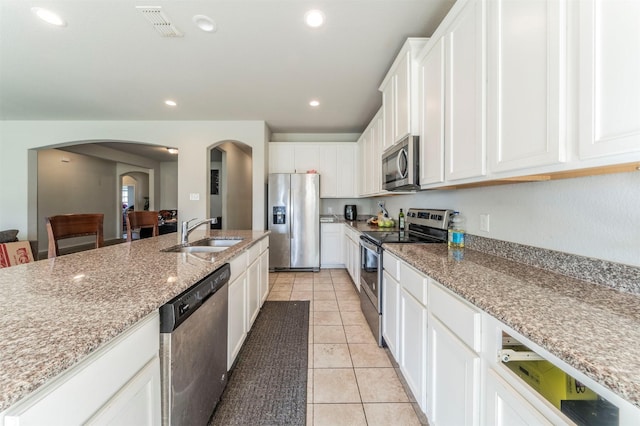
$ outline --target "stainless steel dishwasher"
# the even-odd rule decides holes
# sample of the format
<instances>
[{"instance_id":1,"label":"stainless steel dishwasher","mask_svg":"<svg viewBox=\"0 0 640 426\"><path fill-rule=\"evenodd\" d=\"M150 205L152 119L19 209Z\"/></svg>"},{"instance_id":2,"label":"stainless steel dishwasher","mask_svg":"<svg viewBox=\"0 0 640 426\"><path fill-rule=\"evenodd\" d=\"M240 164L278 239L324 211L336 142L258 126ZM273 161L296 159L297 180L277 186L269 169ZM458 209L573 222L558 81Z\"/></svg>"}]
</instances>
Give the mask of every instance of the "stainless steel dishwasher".
<instances>
[{"instance_id":1,"label":"stainless steel dishwasher","mask_svg":"<svg viewBox=\"0 0 640 426\"><path fill-rule=\"evenodd\" d=\"M160 349L161 373L162 424L175 426L186 425L206 425L212 414L226 385L227 379L227 341L228 283L230 276L230 265L225 264L190 288L160 308Z\"/></svg>"}]
</instances>

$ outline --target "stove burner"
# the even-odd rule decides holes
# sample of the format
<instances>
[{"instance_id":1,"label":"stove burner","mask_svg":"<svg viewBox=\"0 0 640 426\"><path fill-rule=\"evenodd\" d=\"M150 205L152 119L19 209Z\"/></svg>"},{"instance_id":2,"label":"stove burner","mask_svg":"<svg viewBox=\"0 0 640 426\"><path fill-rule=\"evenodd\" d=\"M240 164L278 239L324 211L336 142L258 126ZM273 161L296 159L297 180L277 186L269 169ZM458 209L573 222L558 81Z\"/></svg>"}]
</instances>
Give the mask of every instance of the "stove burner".
<instances>
[{"instance_id":1,"label":"stove burner","mask_svg":"<svg viewBox=\"0 0 640 426\"><path fill-rule=\"evenodd\" d=\"M444 241L432 238L417 236L408 232L394 231L366 231L362 233L378 245L385 243L440 243Z\"/></svg>"},{"instance_id":2,"label":"stove burner","mask_svg":"<svg viewBox=\"0 0 640 426\"><path fill-rule=\"evenodd\" d=\"M379 246L385 243L443 243L447 241L447 230L452 210L417 209L411 208L407 211L407 230L403 231L366 231L362 233L375 244Z\"/></svg>"}]
</instances>

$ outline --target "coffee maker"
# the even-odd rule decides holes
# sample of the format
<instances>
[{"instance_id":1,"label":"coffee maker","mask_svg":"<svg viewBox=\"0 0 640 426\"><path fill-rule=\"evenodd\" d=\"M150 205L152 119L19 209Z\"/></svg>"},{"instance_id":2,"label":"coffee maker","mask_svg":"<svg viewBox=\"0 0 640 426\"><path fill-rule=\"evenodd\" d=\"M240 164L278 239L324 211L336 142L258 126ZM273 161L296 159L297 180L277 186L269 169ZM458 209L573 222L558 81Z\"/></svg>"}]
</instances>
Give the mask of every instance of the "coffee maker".
<instances>
[{"instance_id":1,"label":"coffee maker","mask_svg":"<svg viewBox=\"0 0 640 426\"><path fill-rule=\"evenodd\" d=\"M345 205L344 210L344 214L345 220L350 221L355 221L357 218L357 209L356 205Z\"/></svg>"}]
</instances>

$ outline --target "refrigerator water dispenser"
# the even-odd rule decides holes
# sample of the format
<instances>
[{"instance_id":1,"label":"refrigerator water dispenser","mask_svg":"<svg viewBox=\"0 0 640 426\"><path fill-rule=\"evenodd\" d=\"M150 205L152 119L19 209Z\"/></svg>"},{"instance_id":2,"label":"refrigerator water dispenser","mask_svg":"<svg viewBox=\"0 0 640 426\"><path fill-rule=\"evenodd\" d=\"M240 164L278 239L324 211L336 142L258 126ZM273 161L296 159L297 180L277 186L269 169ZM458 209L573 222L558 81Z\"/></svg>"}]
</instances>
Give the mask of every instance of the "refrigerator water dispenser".
<instances>
[{"instance_id":1,"label":"refrigerator water dispenser","mask_svg":"<svg viewBox=\"0 0 640 426\"><path fill-rule=\"evenodd\" d=\"M285 206L274 206L273 209L273 224L285 224L286 222Z\"/></svg>"}]
</instances>

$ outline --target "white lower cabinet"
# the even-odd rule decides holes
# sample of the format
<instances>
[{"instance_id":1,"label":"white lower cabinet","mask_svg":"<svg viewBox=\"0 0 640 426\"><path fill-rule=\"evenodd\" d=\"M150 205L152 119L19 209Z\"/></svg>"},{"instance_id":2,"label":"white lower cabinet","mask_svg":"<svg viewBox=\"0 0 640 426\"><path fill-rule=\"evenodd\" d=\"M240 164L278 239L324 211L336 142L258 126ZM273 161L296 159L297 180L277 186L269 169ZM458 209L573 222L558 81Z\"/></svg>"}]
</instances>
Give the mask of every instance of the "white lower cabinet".
<instances>
[{"instance_id":1,"label":"white lower cabinet","mask_svg":"<svg viewBox=\"0 0 640 426\"><path fill-rule=\"evenodd\" d=\"M269 292L269 258L268 239L269 238L265 239L266 243L260 256L260 272L261 276L260 281L260 305L264 304Z\"/></svg>"},{"instance_id":2,"label":"white lower cabinet","mask_svg":"<svg viewBox=\"0 0 640 426\"><path fill-rule=\"evenodd\" d=\"M231 272L228 295L228 330L227 369L231 368L243 344L250 329L267 297L269 289L268 279L269 255L269 240L267 236L252 246L245 252L230 260Z\"/></svg>"},{"instance_id":3,"label":"white lower cabinet","mask_svg":"<svg viewBox=\"0 0 640 426\"><path fill-rule=\"evenodd\" d=\"M340 223L321 223L321 268L345 268L345 263L343 253L344 224Z\"/></svg>"},{"instance_id":4,"label":"white lower cabinet","mask_svg":"<svg viewBox=\"0 0 640 426\"><path fill-rule=\"evenodd\" d=\"M485 399L485 425L506 426L545 425L554 424L549 421L492 369L489 369L486 374L484 395Z\"/></svg>"},{"instance_id":5,"label":"white lower cabinet","mask_svg":"<svg viewBox=\"0 0 640 426\"><path fill-rule=\"evenodd\" d=\"M253 324L259 312L261 306L260 283L260 262L257 258L249 267L247 271L247 319L248 329Z\"/></svg>"},{"instance_id":6,"label":"white lower cabinet","mask_svg":"<svg viewBox=\"0 0 640 426\"><path fill-rule=\"evenodd\" d=\"M431 425L479 425L480 371L480 356L469 348L454 334L434 316L429 316L428 336L430 349L429 354L428 388L429 400L427 414Z\"/></svg>"},{"instance_id":7,"label":"white lower cabinet","mask_svg":"<svg viewBox=\"0 0 640 426\"><path fill-rule=\"evenodd\" d=\"M351 278L355 284L357 289L360 290L360 285L359 281L360 277L360 249L359 240L360 234L345 224L344 249L344 257L345 265Z\"/></svg>"},{"instance_id":8,"label":"white lower cabinet","mask_svg":"<svg viewBox=\"0 0 640 426\"><path fill-rule=\"evenodd\" d=\"M161 411L160 402L159 329L159 314L155 311L102 348L91 354L87 358L41 387L31 395L22 400L0 415L0 421L6 426L93 424L136 425L146 425L150 426L160 424Z\"/></svg>"},{"instance_id":9,"label":"white lower cabinet","mask_svg":"<svg viewBox=\"0 0 640 426\"><path fill-rule=\"evenodd\" d=\"M553 377L560 377L556 373L566 374L567 380L562 379L560 383L567 384L571 378L578 381L617 409L620 426L640 424L640 410L635 406L518 333L494 317L484 312L458 295L385 250L383 257L382 307L383 311L382 328L383 337L413 395L432 426L499 425L506 426L529 425L573 425L572 420L561 412L556 402L549 401L532 383L542 379L534 373L528 381L518 374L517 364L505 364L498 355L504 344L510 349L516 340L527 349L542 357L546 374L550 371L549 366L556 370Z\"/></svg>"},{"instance_id":10,"label":"white lower cabinet","mask_svg":"<svg viewBox=\"0 0 640 426\"><path fill-rule=\"evenodd\" d=\"M261 285L260 260L260 244L256 244L248 249L248 260L249 266L247 270L247 331L250 329L258 314L262 304L260 290Z\"/></svg>"},{"instance_id":11,"label":"white lower cabinet","mask_svg":"<svg viewBox=\"0 0 640 426\"><path fill-rule=\"evenodd\" d=\"M478 425L480 417L481 361L480 354L481 346L481 316L480 312L430 278L428 290L429 295L428 340L429 347L428 360L428 415L431 423L437 425ZM457 401L453 405L450 401Z\"/></svg>"},{"instance_id":12,"label":"white lower cabinet","mask_svg":"<svg viewBox=\"0 0 640 426\"><path fill-rule=\"evenodd\" d=\"M246 322L246 295L247 273L243 271L233 282L229 284L228 293L228 336L227 359L227 369L231 369L236 357L240 350L245 339L247 331Z\"/></svg>"},{"instance_id":13,"label":"white lower cabinet","mask_svg":"<svg viewBox=\"0 0 640 426\"><path fill-rule=\"evenodd\" d=\"M401 371L415 398L422 410L426 412L426 372L427 366L425 361L427 353L427 308L423 305L404 289L400 289L400 335L399 339L400 343L400 360L399 364Z\"/></svg>"},{"instance_id":14,"label":"white lower cabinet","mask_svg":"<svg viewBox=\"0 0 640 426\"><path fill-rule=\"evenodd\" d=\"M399 322L398 313L399 315L400 289L399 283L386 271L383 271L382 296L382 335L387 346L394 358L399 361L399 330L398 328Z\"/></svg>"}]
</instances>

